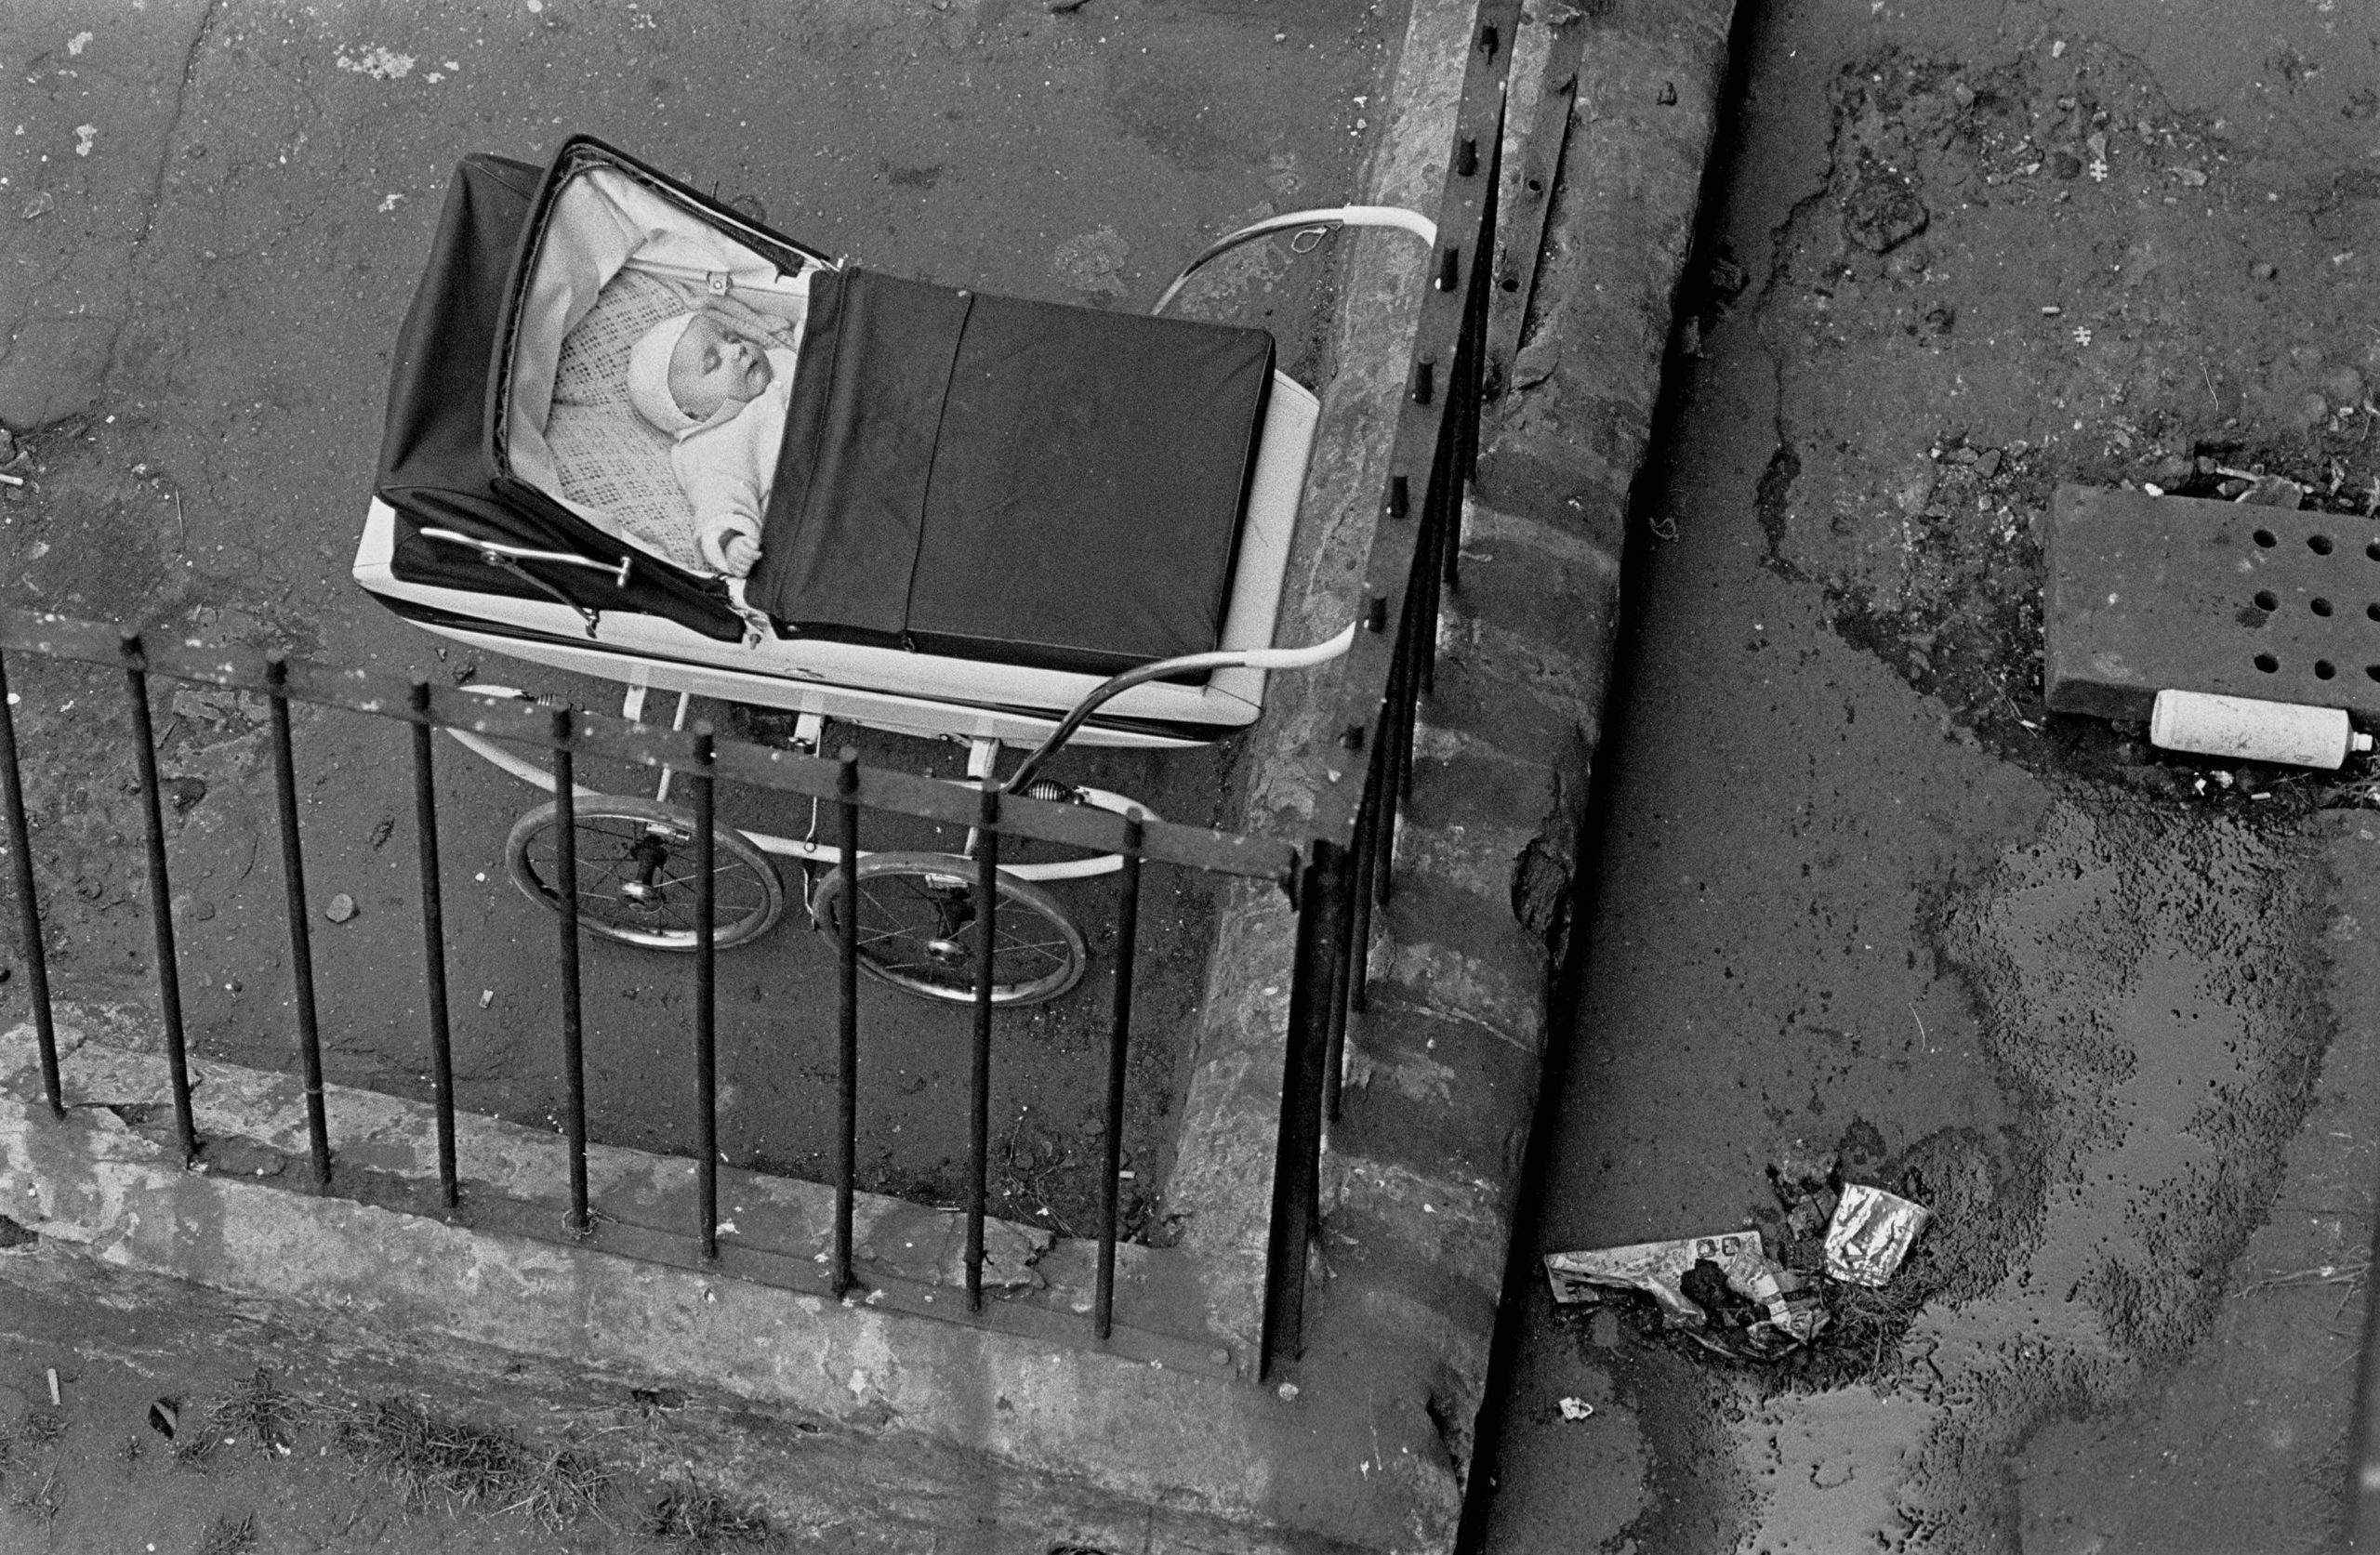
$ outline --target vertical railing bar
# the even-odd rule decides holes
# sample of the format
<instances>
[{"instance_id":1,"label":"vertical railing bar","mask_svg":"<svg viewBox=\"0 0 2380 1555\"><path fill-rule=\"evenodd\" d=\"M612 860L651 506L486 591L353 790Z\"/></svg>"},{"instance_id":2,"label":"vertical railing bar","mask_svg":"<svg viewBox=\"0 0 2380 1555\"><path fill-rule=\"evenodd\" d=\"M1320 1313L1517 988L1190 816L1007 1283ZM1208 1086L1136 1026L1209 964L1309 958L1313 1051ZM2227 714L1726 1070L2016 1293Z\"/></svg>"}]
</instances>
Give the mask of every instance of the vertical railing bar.
<instances>
[{"instance_id":1,"label":"vertical railing bar","mask_svg":"<svg viewBox=\"0 0 2380 1555\"><path fill-rule=\"evenodd\" d=\"M1259 1361L1259 1377L1269 1379L1281 1361L1295 1358L1302 1350L1306 1268L1318 1202L1322 1122L1319 1092L1330 986L1338 959L1337 937L1344 931L1353 881L1345 849L1317 838L1302 878L1276 1153Z\"/></svg>"},{"instance_id":2,"label":"vertical railing bar","mask_svg":"<svg viewBox=\"0 0 2380 1555\"><path fill-rule=\"evenodd\" d=\"M426 720L411 726L423 939L423 960L429 1035L431 1053L441 1197L444 1207L456 1207L459 1197L456 1142L454 1082L432 750L434 731ZM414 680L410 703L416 714L426 718L430 706L430 686L425 679Z\"/></svg>"},{"instance_id":3,"label":"vertical railing bar","mask_svg":"<svg viewBox=\"0 0 2380 1555\"><path fill-rule=\"evenodd\" d=\"M1391 745L1394 780L1388 791L1395 802L1389 810L1389 824L1394 829L1399 806L1411 797L1411 763L1406 759L1410 742L1407 723L1417 707L1419 696L1428 690L1424 641L1431 629L1423 618L1421 569L1432 562L1425 535L1417 545L1414 571L1408 575L1399 651L1403 661L1401 673L1392 665L1391 693L1387 713L1382 719L1382 738Z\"/></svg>"},{"instance_id":4,"label":"vertical railing bar","mask_svg":"<svg viewBox=\"0 0 2380 1555\"><path fill-rule=\"evenodd\" d=\"M974 897L977 966L973 994L973 1033L971 1091L970 1147L965 1261L967 1307L972 1313L982 1311L981 1283L987 1180L992 996L998 894L998 877L999 791L988 771L984 778L977 831L977 876Z\"/></svg>"},{"instance_id":5,"label":"vertical railing bar","mask_svg":"<svg viewBox=\"0 0 2380 1555\"><path fill-rule=\"evenodd\" d=\"M5 801L6 822L19 910L19 926L22 955L26 964L45 1096L55 1119L64 1118L61 1077L46 964L46 950L41 919L17 739L5 665L0 663L0 801Z\"/></svg>"},{"instance_id":6,"label":"vertical railing bar","mask_svg":"<svg viewBox=\"0 0 2380 1555\"><path fill-rule=\"evenodd\" d=\"M1141 879L1142 812L1136 809L1128 811L1118 892L1117 951L1107 1075L1100 1240L1094 1298L1095 1337L1105 1341L1112 1330L1126 1077Z\"/></svg>"},{"instance_id":7,"label":"vertical railing bar","mask_svg":"<svg viewBox=\"0 0 2380 1555\"><path fill-rule=\"evenodd\" d=\"M1339 1087L1336 1076L1343 1059L1345 1030L1350 1012L1355 955L1353 921L1359 910L1355 903L1354 882L1350 878L1348 912L1349 932L1342 934L1331 969L1331 980L1327 1002L1322 1066L1318 1081L1319 1094L1314 1099L1326 1122L1336 1122L1339 1116Z\"/></svg>"},{"instance_id":8,"label":"vertical railing bar","mask_svg":"<svg viewBox=\"0 0 2380 1555\"><path fill-rule=\"evenodd\" d=\"M839 982L838 1125L835 1201L833 1289L839 1300L853 1285L853 1223L856 1166L857 1108L856 1104L859 899L859 808L855 798L859 784L859 758L855 747L841 748L837 783L840 826Z\"/></svg>"},{"instance_id":9,"label":"vertical railing bar","mask_svg":"<svg viewBox=\"0 0 2380 1555\"><path fill-rule=\"evenodd\" d=\"M303 1077L311 1159L316 1186L327 1188L332 1179L311 938L311 924L305 884L286 682L286 655L276 650L267 654L265 666L270 732L293 977L293 993Z\"/></svg>"},{"instance_id":10,"label":"vertical railing bar","mask_svg":"<svg viewBox=\"0 0 2380 1555\"><path fill-rule=\"evenodd\" d=\"M186 1165L195 1161L198 1146L192 1103L175 934L171 921L170 890L155 741L148 693L144 653L139 633L126 628L121 642L144 812L147 880L172 1103L179 1146Z\"/></svg>"},{"instance_id":11,"label":"vertical railing bar","mask_svg":"<svg viewBox=\"0 0 2380 1555\"><path fill-rule=\"evenodd\" d=\"M1353 856L1346 969L1343 986L1337 995L1328 1038L1323 1072L1323 1106L1325 1121L1334 1124L1340 1120L1343 1077L1345 1031L1348 1016L1366 1009L1373 876L1380 865L1377 838L1385 805L1383 780L1387 761L1385 751L1376 747L1367 771L1367 793L1359 808Z\"/></svg>"},{"instance_id":12,"label":"vertical railing bar","mask_svg":"<svg viewBox=\"0 0 2380 1555\"><path fill-rule=\"evenodd\" d=\"M1399 799L1400 770L1392 754L1399 747L1392 728L1394 710L1400 709L1409 701L1410 657L1404 634L1410 631L1408 586L1408 610L1400 619L1400 638L1391 664L1386 706L1382 721L1381 738L1373 758L1380 766L1378 815L1370 843L1374 864L1367 879L1374 906L1385 904L1394 892L1394 859Z\"/></svg>"},{"instance_id":13,"label":"vertical railing bar","mask_svg":"<svg viewBox=\"0 0 2380 1555\"><path fill-rule=\"evenodd\" d=\"M694 725L694 766L691 773L695 836L696 912L695 969L695 1079L698 1122L698 1230L703 1259L714 1262L718 1257L718 1166L715 973L716 933L715 784L713 770L714 731L707 721Z\"/></svg>"},{"instance_id":14,"label":"vertical railing bar","mask_svg":"<svg viewBox=\"0 0 2380 1555\"><path fill-rule=\"evenodd\" d=\"M1349 984L1352 1011L1361 1014L1367 1007L1366 981L1360 970L1368 962L1365 944L1373 906L1372 895L1379 863L1379 836L1385 756L1377 745L1366 772L1366 792L1358 808L1356 831L1353 849L1355 871L1353 928L1351 931L1355 941L1358 973ZM1336 1119L1335 1091L1329 1114Z\"/></svg>"},{"instance_id":15,"label":"vertical railing bar","mask_svg":"<svg viewBox=\"0 0 2380 1555\"><path fill-rule=\"evenodd\" d=\"M1460 501L1461 481L1455 470L1458 437L1453 418L1459 411L1460 387L1450 385L1448 420L1442 422L1412 567L1421 610L1416 639L1421 694L1435 694L1435 671L1437 639L1438 591L1450 520L1450 511Z\"/></svg>"},{"instance_id":16,"label":"vertical railing bar","mask_svg":"<svg viewBox=\"0 0 2380 1555\"><path fill-rule=\"evenodd\" d=\"M558 947L562 1007L561 1017L567 1096L565 1127L568 1140L570 1206L568 1226L575 1235L585 1236L592 1231L588 1185L586 1111L578 932L578 900L574 763L569 745L574 729L572 709L559 706L551 716L552 770L555 798L555 888L558 899Z\"/></svg>"}]
</instances>

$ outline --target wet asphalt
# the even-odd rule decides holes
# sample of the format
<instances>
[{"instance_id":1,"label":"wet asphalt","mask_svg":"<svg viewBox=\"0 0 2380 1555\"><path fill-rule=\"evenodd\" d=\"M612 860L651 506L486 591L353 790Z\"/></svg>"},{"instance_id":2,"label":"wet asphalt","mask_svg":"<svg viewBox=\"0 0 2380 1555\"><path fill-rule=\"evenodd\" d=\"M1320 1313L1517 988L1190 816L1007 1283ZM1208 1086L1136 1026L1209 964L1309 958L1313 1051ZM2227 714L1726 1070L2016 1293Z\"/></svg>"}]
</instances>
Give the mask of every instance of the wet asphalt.
<instances>
[{"instance_id":1,"label":"wet asphalt","mask_svg":"<svg viewBox=\"0 0 2380 1555\"><path fill-rule=\"evenodd\" d=\"M2111 4L2085 7L1745 6L1737 30L1739 95L1710 183L1702 252L1681 303L1699 338L1673 360L1664 428L1632 542L1628 640L1601 769L1592 903L1540 1153L1531 1255L1776 1223L1768 1168L1825 1169L1913 1193L1936 1208L1892 1326L1818 1368L1731 1369L1666 1338L1642 1311L1556 1311L1533 1270L1514 1284L1500 1442L1473 1491L1475 1547L1489 1551L2265 1551L2319 1545L2336 1508L2363 1304L2373 1168L2364 875L2374 831L2353 789L2160 759L2130 731L2047 716L2040 704L2038 588L2048 494L2057 481L2176 482L2205 451L2360 485L2373 474L2351 394L2308 405L2290 375L2363 371L2374 209L2360 198L2370 138L2364 24L2325 7ZM1926 215L1878 235L1897 189L1913 189Z\"/></svg>"}]
</instances>

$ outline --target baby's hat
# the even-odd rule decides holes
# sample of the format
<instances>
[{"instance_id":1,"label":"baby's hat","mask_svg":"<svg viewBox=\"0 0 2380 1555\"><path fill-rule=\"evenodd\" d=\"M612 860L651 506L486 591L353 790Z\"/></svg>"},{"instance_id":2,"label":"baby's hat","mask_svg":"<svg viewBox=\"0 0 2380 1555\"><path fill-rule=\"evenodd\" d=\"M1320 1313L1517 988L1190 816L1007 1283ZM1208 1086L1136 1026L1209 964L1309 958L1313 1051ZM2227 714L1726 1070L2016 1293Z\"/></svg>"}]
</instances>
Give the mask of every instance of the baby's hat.
<instances>
[{"instance_id":1,"label":"baby's hat","mask_svg":"<svg viewBox=\"0 0 2380 1555\"><path fill-rule=\"evenodd\" d=\"M636 410L652 425L673 438L701 424L678 404L668 387L668 371L673 350L696 314L689 312L657 323L638 338L629 353L627 378L629 398Z\"/></svg>"}]
</instances>

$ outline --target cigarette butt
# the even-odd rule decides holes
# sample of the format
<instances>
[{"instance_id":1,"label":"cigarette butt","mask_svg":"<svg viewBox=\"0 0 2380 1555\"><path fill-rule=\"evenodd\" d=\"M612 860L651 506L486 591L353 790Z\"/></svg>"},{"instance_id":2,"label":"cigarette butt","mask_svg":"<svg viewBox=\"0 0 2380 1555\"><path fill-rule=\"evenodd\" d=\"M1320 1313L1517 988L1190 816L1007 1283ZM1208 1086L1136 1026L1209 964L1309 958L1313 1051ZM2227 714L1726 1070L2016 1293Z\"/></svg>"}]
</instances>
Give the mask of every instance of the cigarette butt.
<instances>
[{"instance_id":1,"label":"cigarette butt","mask_svg":"<svg viewBox=\"0 0 2380 1555\"><path fill-rule=\"evenodd\" d=\"M11 486L21 487L27 483L23 478L0 472L0 482L5 482Z\"/></svg>"},{"instance_id":2,"label":"cigarette butt","mask_svg":"<svg viewBox=\"0 0 2380 1555\"><path fill-rule=\"evenodd\" d=\"M53 1407L60 1406L62 1402L58 1373L55 1368L47 1368L46 1378L51 1403Z\"/></svg>"}]
</instances>

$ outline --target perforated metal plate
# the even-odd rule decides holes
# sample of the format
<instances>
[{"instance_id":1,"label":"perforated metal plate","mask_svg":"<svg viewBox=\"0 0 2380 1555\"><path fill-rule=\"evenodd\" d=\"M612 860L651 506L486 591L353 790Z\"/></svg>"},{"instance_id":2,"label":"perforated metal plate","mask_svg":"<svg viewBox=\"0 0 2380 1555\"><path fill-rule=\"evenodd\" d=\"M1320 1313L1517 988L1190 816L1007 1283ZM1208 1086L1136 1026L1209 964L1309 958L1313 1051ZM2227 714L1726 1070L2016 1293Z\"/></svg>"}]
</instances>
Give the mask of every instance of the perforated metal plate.
<instances>
[{"instance_id":1,"label":"perforated metal plate","mask_svg":"<svg viewBox=\"0 0 2380 1555\"><path fill-rule=\"evenodd\" d=\"M2380 525L2352 517L2069 485L2056 490L2051 509L2045 611L2045 694L2053 710L2146 719L2158 690L2170 688L2335 707L2380 718Z\"/></svg>"}]
</instances>

